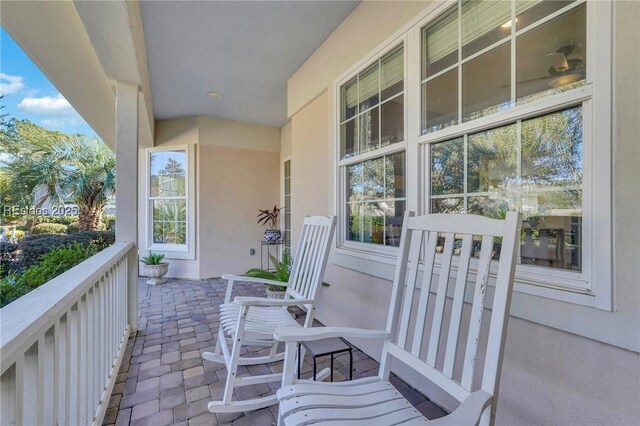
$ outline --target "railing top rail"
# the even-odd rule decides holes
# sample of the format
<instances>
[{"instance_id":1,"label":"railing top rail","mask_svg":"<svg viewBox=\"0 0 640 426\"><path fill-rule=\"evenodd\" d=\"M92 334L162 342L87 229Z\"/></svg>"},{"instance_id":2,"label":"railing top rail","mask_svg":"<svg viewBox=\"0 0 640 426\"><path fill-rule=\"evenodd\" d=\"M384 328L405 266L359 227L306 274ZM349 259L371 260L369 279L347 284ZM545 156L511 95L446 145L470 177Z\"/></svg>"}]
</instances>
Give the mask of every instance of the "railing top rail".
<instances>
[{"instance_id":1,"label":"railing top rail","mask_svg":"<svg viewBox=\"0 0 640 426\"><path fill-rule=\"evenodd\" d=\"M8 305L0 310L0 350L3 360L10 357L13 352L20 348L34 335L40 332L43 327L49 327L80 298L83 293L120 259L134 247L133 243L117 242L112 245Z\"/></svg>"}]
</instances>

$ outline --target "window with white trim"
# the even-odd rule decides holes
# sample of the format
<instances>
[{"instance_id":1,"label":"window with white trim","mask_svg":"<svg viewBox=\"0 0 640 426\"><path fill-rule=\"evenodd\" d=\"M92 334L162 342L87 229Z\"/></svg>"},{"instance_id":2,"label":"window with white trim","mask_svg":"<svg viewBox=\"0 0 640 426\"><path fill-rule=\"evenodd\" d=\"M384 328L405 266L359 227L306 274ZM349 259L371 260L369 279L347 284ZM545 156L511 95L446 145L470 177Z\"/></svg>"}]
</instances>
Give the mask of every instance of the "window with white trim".
<instances>
[{"instance_id":1,"label":"window with white trim","mask_svg":"<svg viewBox=\"0 0 640 426\"><path fill-rule=\"evenodd\" d=\"M150 249L173 251L187 251L189 241L188 222L188 156L187 149L172 149L168 150L150 150L148 154L148 163L149 177L148 184L149 242Z\"/></svg>"},{"instance_id":2,"label":"window with white trim","mask_svg":"<svg viewBox=\"0 0 640 426\"><path fill-rule=\"evenodd\" d=\"M347 243L369 243L384 246L398 246L399 234L406 205L405 176L405 146L404 48L401 44L371 63L340 88L340 146L341 156L339 164L346 198L342 208L344 212L344 238Z\"/></svg>"},{"instance_id":3,"label":"window with white trim","mask_svg":"<svg viewBox=\"0 0 640 426\"><path fill-rule=\"evenodd\" d=\"M291 160L285 160L283 166L284 170L283 177L283 183L284 207L283 214L284 212L283 220L284 234L283 238L284 250L291 251Z\"/></svg>"},{"instance_id":4,"label":"window with white trim","mask_svg":"<svg viewBox=\"0 0 640 426\"><path fill-rule=\"evenodd\" d=\"M485 0L462 0L431 5L427 13L391 37L378 51L391 48L404 33L405 62L413 68L406 73L403 97L407 127L397 148L382 143L381 133L373 133L377 138L368 139L368 120L378 126L378 116L359 118L381 100L360 89L361 80L366 88L380 61L364 64L336 81L336 94L339 99L338 209L345 212L344 235L339 239L340 253L348 255L351 248L356 257L374 260L377 254L393 254L393 250L380 251L379 244L390 245L387 235L392 215L380 213L388 188L401 182L401 190L392 194L419 213L458 212L500 217L510 210L520 211L524 217L516 279L516 291L607 309L612 308L611 176L611 3L580 0L550 1L528 0L497 1ZM393 179L387 179L389 156L402 154L402 160L393 161Z\"/></svg>"}]
</instances>

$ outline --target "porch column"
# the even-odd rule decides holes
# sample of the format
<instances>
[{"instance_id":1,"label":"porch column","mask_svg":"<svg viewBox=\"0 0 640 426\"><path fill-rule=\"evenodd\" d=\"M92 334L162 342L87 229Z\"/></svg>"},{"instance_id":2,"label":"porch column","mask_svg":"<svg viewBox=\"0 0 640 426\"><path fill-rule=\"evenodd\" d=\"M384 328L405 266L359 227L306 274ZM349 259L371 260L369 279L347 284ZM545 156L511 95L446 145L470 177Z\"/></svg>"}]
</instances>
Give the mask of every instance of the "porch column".
<instances>
[{"instance_id":1,"label":"porch column","mask_svg":"<svg viewBox=\"0 0 640 426\"><path fill-rule=\"evenodd\" d=\"M132 242L137 248L129 253L128 266L128 321L132 332L137 331L138 309L138 260L137 256L138 206L138 85L130 82L116 81L116 226L116 241L123 242Z\"/></svg>"}]
</instances>

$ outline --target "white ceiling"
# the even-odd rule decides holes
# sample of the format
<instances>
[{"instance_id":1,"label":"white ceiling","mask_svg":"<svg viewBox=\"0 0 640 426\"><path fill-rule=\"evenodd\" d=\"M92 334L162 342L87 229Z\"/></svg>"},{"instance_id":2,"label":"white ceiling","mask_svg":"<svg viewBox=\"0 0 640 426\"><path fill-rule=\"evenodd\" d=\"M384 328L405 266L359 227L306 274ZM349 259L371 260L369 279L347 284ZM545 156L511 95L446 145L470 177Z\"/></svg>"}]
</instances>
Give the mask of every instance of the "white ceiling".
<instances>
[{"instance_id":1,"label":"white ceiling","mask_svg":"<svg viewBox=\"0 0 640 426\"><path fill-rule=\"evenodd\" d=\"M287 80L323 42L357 5L360 1L258 1L160 2L140 1L155 115L157 119L202 115L275 126L286 124L286 96ZM224 99L213 100L206 95L209 90L220 92Z\"/></svg>"}]
</instances>

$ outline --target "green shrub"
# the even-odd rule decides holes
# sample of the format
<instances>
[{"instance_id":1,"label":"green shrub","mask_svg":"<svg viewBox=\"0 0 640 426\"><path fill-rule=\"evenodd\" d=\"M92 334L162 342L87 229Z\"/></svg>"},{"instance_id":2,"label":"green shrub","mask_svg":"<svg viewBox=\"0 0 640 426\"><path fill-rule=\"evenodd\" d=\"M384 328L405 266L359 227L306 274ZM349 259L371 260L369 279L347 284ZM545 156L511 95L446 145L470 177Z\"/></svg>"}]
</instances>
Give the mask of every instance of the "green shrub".
<instances>
[{"instance_id":1,"label":"green shrub","mask_svg":"<svg viewBox=\"0 0 640 426\"><path fill-rule=\"evenodd\" d=\"M8 232L7 237L8 238L16 238L18 241L24 239L25 235L26 234L24 230L16 229L15 231L11 230Z\"/></svg>"},{"instance_id":2,"label":"green shrub","mask_svg":"<svg viewBox=\"0 0 640 426\"><path fill-rule=\"evenodd\" d=\"M63 234L67 232L67 225L54 223L39 223L41 224L34 225L31 229L31 234L37 235L38 234Z\"/></svg>"},{"instance_id":3,"label":"green shrub","mask_svg":"<svg viewBox=\"0 0 640 426\"><path fill-rule=\"evenodd\" d=\"M102 214L102 222L105 226L105 230L109 230L114 231L115 221L115 215L106 214Z\"/></svg>"},{"instance_id":4,"label":"green shrub","mask_svg":"<svg viewBox=\"0 0 640 426\"><path fill-rule=\"evenodd\" d=\"M80 231L79 224L78 222L73 222L68 225L67 226L67 234L71 234L76 233Z\"/></svg>"},{"instance_id":5,"label":"green shrub","mask_svg":"<svg viewBox=\"0 0 640 426\"><path fill-rule=\"evenodd\" d=\"M18 245L21 252L21 261L18 267L23 270L30 267L37 263L45 254L54 249L65 247L78 243L84 245L94 244L98 252L115 243L115 233L108 231L82 231L68 235L50 234L32 235L27 237Z\"/></svg>"},{"instance_id":6,"label":"green shrub","mask_svg":"<svg viewBox=\"0 0 640 426\"><path fill-rule=\"evenodd\" d=\"M98 251L95 244L84 245L75 243L67 247L63 247L55 249L44 255L39 263L27 269L21 274L12 274L0 280L0 307L4 306L14 300L42 285L66 271L72 268L90 257Z\"/></svg>"}]
</instances>

